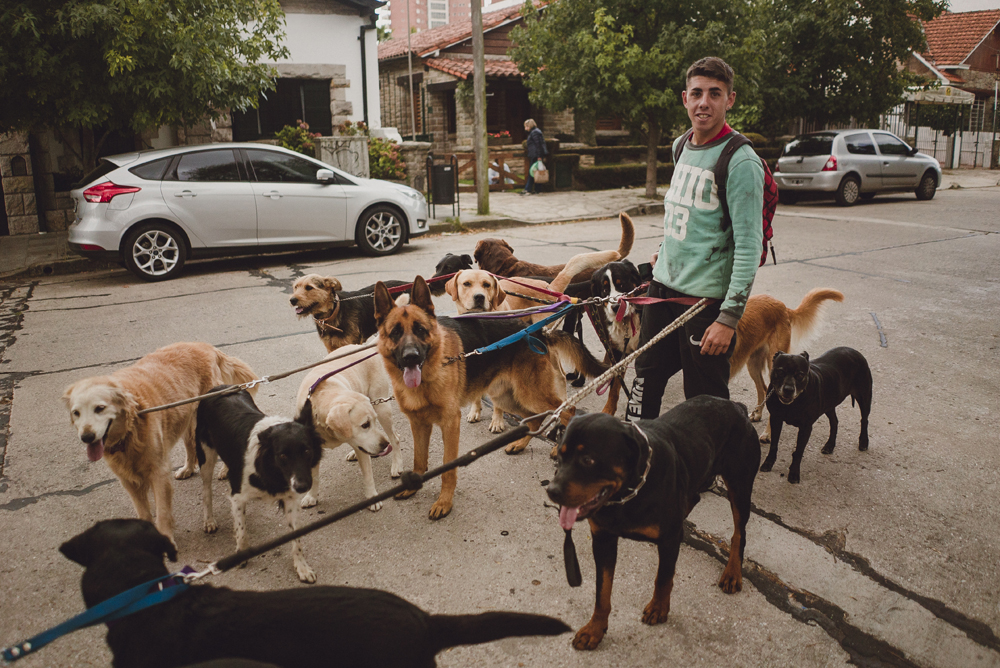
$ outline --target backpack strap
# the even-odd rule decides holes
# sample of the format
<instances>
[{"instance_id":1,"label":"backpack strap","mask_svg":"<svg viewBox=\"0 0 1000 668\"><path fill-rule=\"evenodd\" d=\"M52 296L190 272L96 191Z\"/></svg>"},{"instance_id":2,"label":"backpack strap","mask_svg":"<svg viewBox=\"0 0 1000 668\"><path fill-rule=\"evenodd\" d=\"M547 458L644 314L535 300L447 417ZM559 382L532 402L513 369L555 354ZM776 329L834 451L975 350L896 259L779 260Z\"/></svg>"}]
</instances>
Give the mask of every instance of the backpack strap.
<instances>
[{"instance_id":1,"label":"backpack strap","mask_svg":"<svg viewBox=\"0 0 1000 668\"><path fill-rule=\"evenodd\" d=\"M682 135L673 154L673 161L675 165L679 159L685 145L689 139L693 132L693 128Z\"/></svg>"},{"instance_id":2,"label":"backpack strap","mask_svg":"<svg viewBox=\"0 0 1000 668\"><path fill-rule=\"evenodd\" d=\"M727 200L725 195L729 164L735 152L744 145L753 145L750 139L734 130L722 151L714 169L714 176L717 188L717 195L721 205L723 214L722 225L723 231L731 226L731 220Z\"/></svg>"}]
</instances>

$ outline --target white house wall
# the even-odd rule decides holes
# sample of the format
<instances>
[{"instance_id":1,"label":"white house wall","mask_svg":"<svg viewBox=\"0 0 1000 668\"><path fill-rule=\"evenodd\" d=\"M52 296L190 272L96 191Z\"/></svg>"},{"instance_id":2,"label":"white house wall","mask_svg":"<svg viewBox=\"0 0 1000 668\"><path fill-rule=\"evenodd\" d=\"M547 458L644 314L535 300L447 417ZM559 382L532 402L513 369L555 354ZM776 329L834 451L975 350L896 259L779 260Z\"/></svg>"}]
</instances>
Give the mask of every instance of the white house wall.
<instances>
[{"instance_id":1,"label":"white house wall","mask_svg":"<svg viewBox=\"0 0 1000 668\"><path fill-rule=\"evenodd\" d=\"M286 37L284 41L290 52L290 57L274 63L282 76L308 78L329 78L333 80L331 92L334 125L346 117L355 122L364 120L363 89L361 82L361 69L360 27L369 23L367 19L359 16L340 14L318 14L286 13ZM376 30L366 30L365 38L368 96L368 118L370 127L381 128L378 86L378 49Z\"/></svg>"}]
</instances>

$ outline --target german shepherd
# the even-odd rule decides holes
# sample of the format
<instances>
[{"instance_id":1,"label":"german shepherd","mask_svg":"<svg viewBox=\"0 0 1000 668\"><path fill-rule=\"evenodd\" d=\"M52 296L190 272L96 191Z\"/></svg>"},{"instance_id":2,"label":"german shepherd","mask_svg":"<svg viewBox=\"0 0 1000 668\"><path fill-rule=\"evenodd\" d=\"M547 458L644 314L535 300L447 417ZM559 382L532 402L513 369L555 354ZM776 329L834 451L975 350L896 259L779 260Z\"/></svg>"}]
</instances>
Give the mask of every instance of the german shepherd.
<instances>
[{"instance_id":1,"label":"german shepherd","mask_svg":"<svg viewBox=\"0 0 1000 668\"><path fill-rule=\"evenodd\" d=\"M488 392L503 410L523 416L530 416L558 408L565 397L565 382L549 357L552 352L532 353L525 339L495 351L466 358L461 354L496 342L520 330L525 325L521 321L437 318L428 286L422 276L416 276L409 303L397 306L382 282L375 285L375 315L379 333L378 348L390 377L397 403L410 422L414 443L414 472L421 474L427 471L430 436L434 424L441 428L444 445L444 463L458 457L461 408ZM535 334L588 377L595 377L607 369L578 341L560 330ZM441 519L450 513L458 474L450 471L443 474L441 492L429 513L430 519ZM505 448L508 454L521 453L532 437L527 436ZM539 429L541 418L527 421L532 430ZM404 491L395 498L412 496L413 491ZM563 416L564 425L572 415Z\"/></svg>"}]
</instances>

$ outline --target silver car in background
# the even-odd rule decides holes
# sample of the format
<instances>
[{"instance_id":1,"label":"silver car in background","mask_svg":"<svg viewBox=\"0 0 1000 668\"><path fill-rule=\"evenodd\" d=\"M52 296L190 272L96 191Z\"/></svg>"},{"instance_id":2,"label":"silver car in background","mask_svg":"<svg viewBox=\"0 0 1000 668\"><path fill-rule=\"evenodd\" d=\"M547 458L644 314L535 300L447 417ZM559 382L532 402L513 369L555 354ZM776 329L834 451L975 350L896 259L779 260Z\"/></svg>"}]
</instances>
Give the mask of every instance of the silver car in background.
<instances>
[{"instance_id":1,"label":"silver car in background","mask_svg":"<svg viewBox=\"0 0 1000 668\"><path fill-rule=\"evenodd\" d=\"M786 145L774 171L774 177L779 189L779 201L784 204L794 204L802 193L832 193L841 206L851 206L861 199L867 200L882 192L911 191L921 200L933 199L942 176L940 164L934 157L919 152L892 134L883 130L853 129L809 133L797 137Z\"/></svg>"},{"instance_id":2,"label":"silver car in background","mask_svg":"<svg viewBox=\"0 0 1000 668\"><path fill-rule=\"evenodd\" d=\"M189 257L238 255L357 244L368 255L386 255L397 252L410 238L428 232L427 201L422 193L410 187L386 181L356 177L314 159L283 148L253 143L225 143L142 151L102 158L100 165L71 193L77 213L68 231L71 249L84 256L119 260L139 278L152 282L176 277Z\"/></svg>"}]
</instances>

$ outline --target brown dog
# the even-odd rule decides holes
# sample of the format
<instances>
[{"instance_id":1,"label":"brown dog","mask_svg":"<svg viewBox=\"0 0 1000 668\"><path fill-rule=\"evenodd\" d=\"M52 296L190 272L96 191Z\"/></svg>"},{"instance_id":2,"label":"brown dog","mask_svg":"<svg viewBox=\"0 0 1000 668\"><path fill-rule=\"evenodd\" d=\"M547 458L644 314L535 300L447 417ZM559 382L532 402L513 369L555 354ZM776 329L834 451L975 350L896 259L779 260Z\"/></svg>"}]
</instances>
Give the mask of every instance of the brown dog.
<instances>
[{"instance_id":1,"label":"brown dog","mask_svg":"<svg viewBox=\"0 0 1000 668\"><path fill-rule=\"evenodd\" d=\"M205 343L174 343L145 356L132 365L108 375L83 379L66 388L63 398L80 439L87 447L88 459L95 462L103 457L130 496L139 518L153 521L148 495L152 489L155 503L157 529L173 541L172 487L168 452L179 439L184 439L187 454L185 466L174 475L178 480L193 475L197 459L195 451L196 402L139 416L139 410L160 406L207 393L215 386L225 384L241 384L257 378L249 365Z\"/></svg>"},{"instance_id":2,"label":"brown dog","mask_svg":"<svg viewBox=\"0 0 1000 668\"><path fill-rule=\"evenodd\" d=\"M737 326L737 343L730 361L730 381L746 365L757 390L757 406L751 414L751 421L756 422L761 420L767 385L764 380L763 369L767 368L769 377L774 353L793 350L793 339L796 347L813 335L821 321L824 302L828 300L842 302L845 296L838 290L827 288L815 288L805 295L797 309L790 309L782 302L768 295L755 295L749 298L743 315ZM770 428L760 440L769 443Z\"/></svg>"},{"instance_id":3,"label":"brown dog","mask_svg":"<svg viewBox=\"0 0 1000 668\"><path fill-rule=\"evenodd\" d=\"M556 277L566 265L539 265L518 260L513 254L513 249L504 239L482 239L477 243L473 256L481 269L497 275L509 277L528 276ZM634 226L630 217L622 212L619 217L622 229L622 234L619 247L614 257L608 258L605 262L620 260L626 257L631 250L634 240ZM572 282L576 282L588 280L596 267L581 272L572 277Z\"/></svg>"},{"instance_id":4,"label":"brown dog","mask_svg":"<svg viewBox=\"0 0 1000 668\"><path fill-rule=\"evenodd\" d=\"M302 277L295 281L290 302L298 318L312 317L318 334L329 353L344 345L363 343L376 332L372 295L374 290L374 284L356 291L344 291L341 282L336 278L311 274ZM403 281L385 281L388 288L404 285Z\"/></svg>"},{"instance_id":5,"label":"brown dog","mask_svg":"<svg viewBox=\"0 0 1000 668\"><path fill-rule=\"evenodd\" d=\"M535 335L547 342L549 352L542 354L533 353L524 339L495 351L465 358L461 354L496 342L521 329L521 321L437 318L428 286L420 275L414 281L409 304L397 305L381 282L375 285L375 316L379 329L379 350L391 380L398 405L410 422L414 443L414 471L421 474L427 471L430 436L435 424L441 428L444 446L444 463L458 456L461 408L488 391L502 410L524 416L533 416L559 407L565 395L565 382L549 358L555 349L591 378L606 370L581 343L563 332L539 332ZM451 511L457 476L454 470L442 475L441 493L429 512L430 519L440 519ZM522 451L530 440L529 436L507 446L506 453L513 454ZM541 426L541 418L527 421L533 430ZM396 498L409 498L413 491L399 493Z\"/></svg>"}]
</instances>

